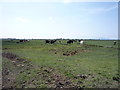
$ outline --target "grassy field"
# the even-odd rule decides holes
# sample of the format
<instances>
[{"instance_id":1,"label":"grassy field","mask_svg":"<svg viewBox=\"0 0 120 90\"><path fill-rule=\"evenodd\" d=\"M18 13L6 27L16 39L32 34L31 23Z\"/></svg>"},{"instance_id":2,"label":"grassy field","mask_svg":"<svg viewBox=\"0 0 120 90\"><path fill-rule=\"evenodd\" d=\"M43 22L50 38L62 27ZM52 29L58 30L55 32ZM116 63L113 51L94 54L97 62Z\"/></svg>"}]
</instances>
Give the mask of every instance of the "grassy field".
<instances>
[{"instance_id":1,"label":"grassy field","mask_svg":"<svg viewBox=\"0 0 120 90\"><path fill-rule=\"evenodd\" d=\"M117 45L113 45L113 41L111 40L84 40L85 44L81 46L78 42L74 42L73 44L66 45L66 40L62 40L60 44L58 40L57 42L53 44L45 44L45 40L31 40L28 42L24 42L17 44L16 42L20 40L9 40L5 39L7 40L3 40L2 46L3 60L3 70L9 69L9 73L8 76L3 77L5 83L3 83L4 87L8 87L23 88L58 88L78 87L87 88L118 88L119 75L118 72L118 43L117 41ZM11 74L12 72L14 77L16 78L12 79L9 78ZM11 80L8 80L12 82L7 82L8 78L10 79ZM26 63L25 64L22 62L26 61ZM6 85L6 81L8 85Z\"/></svg>"}]
</instances>

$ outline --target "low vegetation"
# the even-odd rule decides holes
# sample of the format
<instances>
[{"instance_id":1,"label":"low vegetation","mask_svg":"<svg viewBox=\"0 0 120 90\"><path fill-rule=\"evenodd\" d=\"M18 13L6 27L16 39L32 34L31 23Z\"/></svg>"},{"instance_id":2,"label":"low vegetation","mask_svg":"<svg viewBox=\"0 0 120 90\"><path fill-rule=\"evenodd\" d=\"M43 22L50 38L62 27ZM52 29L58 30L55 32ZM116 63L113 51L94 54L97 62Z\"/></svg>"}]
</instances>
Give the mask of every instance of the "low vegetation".
<instances>
[{"instance_id":1,"label":"low vegetation","mask_svg":"<svg viewBox=\"0 0 120 90\"><path fill-rule=\"evenodd\" d=\"M15 43L19 41L20 40L9 40L5 39L7 40L3 40L2 54L3 58L3 88L69 88L73 87L80 88L118 88L118 83L120 79L118 72L118 50L120 50L118 46L118 42L116 40L117 44L113 46L113 41L111 40L86 40L84 41L84 45L80 45L79 42L75 42L71 44L66 44L67 40L57 40L54 44L46 43L45 44L45 40L31 40L27 42Z\"/></svg>"}]
</instances>

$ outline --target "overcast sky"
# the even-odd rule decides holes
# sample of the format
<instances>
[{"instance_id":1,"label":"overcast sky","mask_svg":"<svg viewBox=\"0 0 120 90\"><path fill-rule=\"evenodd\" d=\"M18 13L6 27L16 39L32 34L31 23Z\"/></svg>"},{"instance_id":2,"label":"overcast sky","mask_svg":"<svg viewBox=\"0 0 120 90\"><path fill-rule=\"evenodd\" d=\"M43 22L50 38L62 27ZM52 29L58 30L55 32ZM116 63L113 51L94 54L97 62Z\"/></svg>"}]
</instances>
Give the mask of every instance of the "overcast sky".
<instances>
[{"instance_id":1,"label":"overcast sky","mask_svg":"<svg viewBox=\"0 0 120 90\"><path fill-rule=\"evenodd\" d=\"M31 2L21 3L10 3L4 2L0 3L0 29L2 30L2 34L0 38L28 38L33 39L31 38L45 39L52 38L50 39L57 38L74 38L72 39L79 38L77 39L86 38L90 38L88 39L95 38L93 39L106 38L111 39L118 38L118 3L116 2L69 2L69 0L65 1L67 2L35 2L29 3Z\"/></svg>"}]
</instances>

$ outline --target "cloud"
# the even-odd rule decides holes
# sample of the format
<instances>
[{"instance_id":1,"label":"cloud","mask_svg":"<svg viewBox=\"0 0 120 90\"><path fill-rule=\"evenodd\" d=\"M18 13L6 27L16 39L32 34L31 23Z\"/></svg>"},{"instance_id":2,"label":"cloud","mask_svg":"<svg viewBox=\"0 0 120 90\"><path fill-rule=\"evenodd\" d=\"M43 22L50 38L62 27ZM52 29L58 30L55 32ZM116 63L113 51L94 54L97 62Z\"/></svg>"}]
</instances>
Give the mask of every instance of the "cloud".
<instances>
[{"instance_id":1,"label":"cloud","mask_svg":"<svg viewBox=\"0 0 120 90\"><path fill-rule=\"evenodd\" d=\"M52 19L53 21L53 17L52 17L47 18L51 21Z\"/></svg>"},{"instance_id":2,"label":"cloud","mask_svg":"<svg viewBox=\"0 0 120 90\"><path fill-rule=\"evenodd\" d=\"M102 7L92 8L81 8L80 10L84 12L87 12L92 14L97 13L108 12L118 8L118 6L112 6L114 7L106 8Z\"/></svg>"},{"instance_id":3,"label":"cloud","mask_svg":"<svg viewBox=\"0 0 120 90\"><path fill-rule=\"evenodd\" d=\"M119 0L4 0L0 0L0 2L63 2L64 1L65 3L69 3L69 1L72 2L70 1L75 2L119 2Z\"/></svg>"},{"instance_id":4,"label":"cloud","mask_svg":"<svg viewBox=\"0 0 120 90\"><path fill-rule=\"evenodd\" d=\"M67 4L73 1L69 0L63 0L63 3Z\"/></svg>"},{"instance_id":5,"label":"cloud","mask_svg":"<svg viewBox=\"0 0 120 90\"><path fill-rule=\"evenodd\" d=\"M22 17L16 17L16 21L22 22L25 23L31 21Z\"/></svg>"},{"instance_id":6,"label":"cloud","mask_svg":"<svg viewBox=\"0 0 120 90\"><path fill-rule=\"evenodd\" d=\"M117 6L113 6L113 7L106 9L106 11L110 11L115 9L119 7Z\"/></svg>"}]
</instances>

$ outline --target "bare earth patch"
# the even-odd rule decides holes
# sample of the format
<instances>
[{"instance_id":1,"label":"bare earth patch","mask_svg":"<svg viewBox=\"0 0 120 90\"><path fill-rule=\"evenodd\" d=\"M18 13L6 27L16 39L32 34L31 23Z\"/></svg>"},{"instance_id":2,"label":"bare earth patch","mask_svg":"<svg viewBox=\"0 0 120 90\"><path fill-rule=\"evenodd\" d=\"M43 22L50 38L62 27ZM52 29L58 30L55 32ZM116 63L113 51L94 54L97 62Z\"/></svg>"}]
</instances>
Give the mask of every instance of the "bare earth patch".
<instances>
[{"instance_id":1,"label":"bare earth patch","mask_svg":"<svg viewBox=\"0 0 120 90\"><path fill-rule=\"evenodd\" d=\"M87 52L88 50L81 49L81 50L68 51L64 52L63 55L66 56L71 56L75 55L79 53Z\"/></svg>"}]
</instances>

